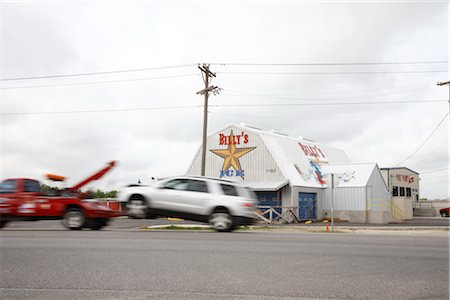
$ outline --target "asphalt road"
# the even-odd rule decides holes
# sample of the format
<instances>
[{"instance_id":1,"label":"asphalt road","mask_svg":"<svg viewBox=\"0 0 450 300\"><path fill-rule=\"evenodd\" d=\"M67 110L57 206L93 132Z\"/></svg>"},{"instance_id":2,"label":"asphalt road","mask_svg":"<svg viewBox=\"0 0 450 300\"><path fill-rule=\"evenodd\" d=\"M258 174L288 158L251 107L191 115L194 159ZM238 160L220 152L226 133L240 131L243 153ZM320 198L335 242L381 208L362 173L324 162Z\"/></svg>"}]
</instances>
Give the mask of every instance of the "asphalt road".
<instances>
[{"instance_id":1,"label":"asphalt road","mask_svg":"<svg viewBox=\"0 0 450 300\"><path fill-rule=\"evenodd\" d=\"M122 229L120 225L142 220L125 220L102 231L67 231L61 228L33 229L10 228L0 232L0 263L1 267L0 298L5 299L278 299L282 298L345 299L449 299L449 241L447 232L431 232L426 234L345 234L266 232L248 232L218 233L207 231L164 231Z\"/></svg>"},{"instance_id":2,"label":"asphalt road","mask_svg":"<svg viewBox=\"0 0 450 300\"><path fill-rule=\"evenodd\" d=\"M393 228L414 226L419 228L422 227L450 227L450 218L434 217L427 218L428 217L417 218L410 220L406 220L401 223L393 223L388 225L384 224L351 224L347 222L336 222L335 227L345 227L349 226L356 227L371 227L375 228L380 227L386 227L388 226ZM110 222L110 223L106 228L106 230L117 229L132 229L146 226L157 225L163 225L172 224L176 225L181 224L203 224L198 222L190 221L171 221L164 218L160 218L151 220L118 218ZM45 229L56 229L64 230L60 221L45 221L27 222L22 221L18 222L11 222L7 224L5 230L20 229L40 230ZM323 222L317 221L311 224L306 227L317 226L324 226ZM284 224L283 227L296 226L306 226L305 224ZM265 226L262 222L260 225Z\"/></svg>"}]
</instances>

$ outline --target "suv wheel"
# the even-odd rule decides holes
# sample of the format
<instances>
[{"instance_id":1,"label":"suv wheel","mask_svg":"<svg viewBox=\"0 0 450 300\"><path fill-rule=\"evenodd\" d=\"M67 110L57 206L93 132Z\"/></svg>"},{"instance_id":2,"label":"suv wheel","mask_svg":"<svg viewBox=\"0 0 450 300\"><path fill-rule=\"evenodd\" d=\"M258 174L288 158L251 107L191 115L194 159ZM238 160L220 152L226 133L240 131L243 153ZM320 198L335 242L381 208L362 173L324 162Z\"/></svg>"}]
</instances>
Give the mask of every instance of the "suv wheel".
<instances>
[{"instance_id":1,"label":"suv wheel","mask_svg":"<svg viewBox=\"0 0 450 300\"><path fill-rule=\"evenodd\" d=\"M126 208L127 215L128 215L135 218L145 218L147 214L147 207L146 203L144 199L141 195L133 195L128 202Z\"/></svg>"},{"instance_id":2,"label":"suv wheel","mask_svg":"<svg viewBox=\"0 0 450 300\"><path fill-rule=\"evenodd\" d=\"M72 208L65 212L62 222L65 227L72 230L80 230L83 226L85 222L85 217L83 213L80 209L76 208Z\"/></svg>"},{"instance_id":3,"label":"suv wheel","mask_svg":"<svg viewBox=\"0 0 450 300\"><path fill-rule=\"evenodd\" d=\"M214 229L219 232L228 232L233 230L233 221L232 216L227 212L223 211L219 211L211 214L209 221L209 222Z\"/></svg>"}]
</instances>

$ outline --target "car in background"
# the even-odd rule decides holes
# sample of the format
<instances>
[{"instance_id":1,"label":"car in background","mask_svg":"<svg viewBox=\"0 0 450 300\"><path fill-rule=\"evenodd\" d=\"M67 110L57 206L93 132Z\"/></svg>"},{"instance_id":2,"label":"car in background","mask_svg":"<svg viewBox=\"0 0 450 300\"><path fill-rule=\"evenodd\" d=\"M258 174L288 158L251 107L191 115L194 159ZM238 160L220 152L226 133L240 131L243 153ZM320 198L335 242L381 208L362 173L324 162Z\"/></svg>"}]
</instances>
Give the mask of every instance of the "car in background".
<instances>
[{"instance_id":1,"label":"car in background","mask_svg":"<svg viewBox=\"0 0 450 300\"><path fill-rule=\"evenodd\" d=\"M449 217L450 215L450 205L449 207L443 208L439 210L440 213L442 217Z\"/></svg>"},{"instance_id":2,"label":"car in background","mask_svg":"<svg viewBox=\"0 0 450 300\"><path fill-rule=\"evenodd\" d=\"M235 182L214 178L195 176L182 176L165 179L152 186L137 185L129 186L119 191L118 198L127 215L134 218L155 218L160 216L178 218L209 223L216 230L220 232L233 231L237 226L254 224L256 217L257 198L255 194L249 189Z\"/></svg>"}]
</instances>

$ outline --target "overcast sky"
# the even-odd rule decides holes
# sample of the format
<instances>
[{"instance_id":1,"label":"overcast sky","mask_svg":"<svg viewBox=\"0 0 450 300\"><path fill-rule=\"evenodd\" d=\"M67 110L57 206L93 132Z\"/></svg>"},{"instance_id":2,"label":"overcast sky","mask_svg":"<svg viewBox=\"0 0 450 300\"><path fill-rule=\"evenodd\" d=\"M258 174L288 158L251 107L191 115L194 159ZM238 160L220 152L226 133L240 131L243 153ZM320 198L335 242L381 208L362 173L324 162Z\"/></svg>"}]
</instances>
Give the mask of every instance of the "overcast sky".
<instances>
[{"instance_id":1,"label":"overcast sky","mask_svg":"<svg viewBox=\"0 0 450 300\"><path fill-rule=\"evenodd\" d=\"M184 174L201 144L203 97L195 93L204 87L197 64L208 63L217 76L212 83L223 89L220 95L210 97L209 134L232 123L244 122L268 130L272 129L294 136L300 136L343 149L352 162L377 162L380 167L404 166L421 173L421 197L444 198L449 196L449 148L448 87L435 84L449 79L449 1L286 1L1 1L1 177L28 177L42 179L45 172L69 176L68 184L73 184L114 159L120 165L93 187L115 189L138 180L148 182L150 178ZM67 77L49 77L50 75L98 73ZM105 71L135 71L98 74ZM260 106L267 105L296 104L292 106ZM43 76L47 78L23 79Z\"/></svg>"}]
</instances>

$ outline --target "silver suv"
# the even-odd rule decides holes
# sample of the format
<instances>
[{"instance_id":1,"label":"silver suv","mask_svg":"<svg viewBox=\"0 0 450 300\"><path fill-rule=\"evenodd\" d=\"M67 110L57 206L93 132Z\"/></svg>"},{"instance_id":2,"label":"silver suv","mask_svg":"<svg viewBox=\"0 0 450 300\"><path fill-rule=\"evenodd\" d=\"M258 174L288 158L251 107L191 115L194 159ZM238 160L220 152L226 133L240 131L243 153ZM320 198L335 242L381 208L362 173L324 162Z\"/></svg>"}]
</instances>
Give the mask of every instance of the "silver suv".
<instances>
[{"instance_id":1,"label":"silver suv","mask_svg":"<svg viewBox=\"0 0 450 300\"><path fill-rule=\"evenodd\" d=\"M253 224L256 219L256 210L257 200L255 194L247 188L235 182L205 177L187 176L183 177L173 177L160 181L154 186L132 185L120 191L118 196L119 200L126 209L127 215L136 218L155 218L159 216L180 218L208 223L217 231L232 231L236 226Z\"/></svg>"}]
</instances>

